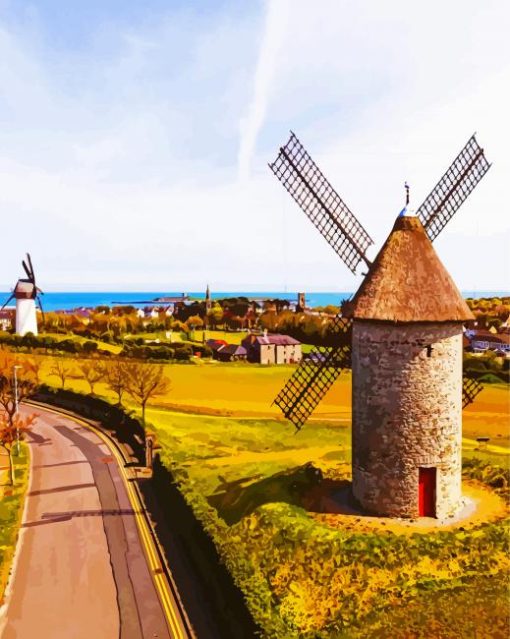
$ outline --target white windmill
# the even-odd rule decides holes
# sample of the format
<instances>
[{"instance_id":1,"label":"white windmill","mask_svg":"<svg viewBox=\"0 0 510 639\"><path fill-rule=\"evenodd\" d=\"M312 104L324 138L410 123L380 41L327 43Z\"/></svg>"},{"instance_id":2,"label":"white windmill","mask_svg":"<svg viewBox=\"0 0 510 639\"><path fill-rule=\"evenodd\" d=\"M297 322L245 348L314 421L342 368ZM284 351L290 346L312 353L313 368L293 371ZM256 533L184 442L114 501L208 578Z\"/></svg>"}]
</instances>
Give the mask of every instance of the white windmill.
<instances>
[{"instance_id":1,"label":"white windmill","mask_svg":"<svg viewBox=\"0 0 510 639\"><path fill-rule=\"evenodd\" d=\"M12 299L16 299L16 334L23 335L30 332L37 336L38 330L37 326L36 301L42 313L44 319L44 314L40 297L43 292L36 285L35 275L30 255L27 252L26 261L22 259L22 265L28 278L20 278L17 282L10 296L3 306L2 310Z\"/></svg>"}]
</instances>

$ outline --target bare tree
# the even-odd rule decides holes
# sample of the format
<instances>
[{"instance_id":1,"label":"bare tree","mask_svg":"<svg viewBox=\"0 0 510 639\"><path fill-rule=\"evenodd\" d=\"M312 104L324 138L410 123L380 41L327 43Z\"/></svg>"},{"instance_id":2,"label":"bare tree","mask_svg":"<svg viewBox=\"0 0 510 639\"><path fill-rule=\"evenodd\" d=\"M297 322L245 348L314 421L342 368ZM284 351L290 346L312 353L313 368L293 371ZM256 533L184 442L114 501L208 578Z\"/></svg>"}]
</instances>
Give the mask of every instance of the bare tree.
<instances>
[{"instance_id":1,"label":"bare tree","mask_svg":"<svg viewBox=\"0 0 510 639\"><path fill-rule=\"evenodd\" d=\"M90 388L90 392L93 396L95 385L99 382L105 379L106 373L103 361L99 360L85 360L77 364L82 376L87 382Z\"/></svg>"},{"instance_id":2,"label":"bare tree","mask_svg":"<svg viewBox=\"0 0 510 639\"><path fill-rule=\"evenodd\" d=\"M38 384L33 371L30 367L26 360L19 360L8 352L4 351L0 353L0 406L7 415L11 425L17 410L18 404L34 393L37 388Z\"/></svg>"},{"instance_id":3,"label":"bare tree","mask_svg":"<svg viewBox=\"0 0 510 639\"><path fill-rule=\"evenodd\" d=\"M109 389L115 393L117 397L117 402L118 406L122 406L122 398L127 389L127 371L130 365L129 363L122 359L116 359L114 360L105 362L105 381Z\"/></svg>"},{"instance_id":4,"label":"bare tree","mask_svg":"<svg viewBox=\"0 0 510 639\"><path fill-rule=\"evenodd\" d=\"M127 390L131 397L142 407L142 420L145 425L145 413L147 402L153 397L162 395L168 392L171 387L170 381L165 375L164 366L150 363L129 363L127 370Z\"/></svg>"},{"instance_id":5,"label":"bare tree","mask_svg":"<svg viewBox=\"0 0 510 639\"><path fill-rule=\"evenodd\" d=\"M14 448L17 444L18 439L22 439L24 434L35 420L35 414L22 416L16 413L11 416L3 409L0 413L0 447L4 449L8 455L9 465L9 481L10 485L14 485L15 481L15 475L13 455Z\"/></svg>"},{"instance_id":6,"label":"bare tree","mask_svg":"<svg viewBox=\"0 0 510 639\"><path fill-rule=\"evenodd\" d=\"M33 376L36 383L39 384L40 382L40 373L42 365L42 360L35 357L30 359L26 360L26 365L28 370Z\"/></svg>"},{"instance_id":7,"label":"bare tree","mask_svg":"<svg viewBox=\"0 0 510 639\"><path fill-rule=\"evenodd\" d=\"M50 369L50 375L54 376L59 378L61 384L61 388L64 389L66 381L72 375L73 369L71 365L62 358L58 358L54 360L52 365Z\"/></svg>"}]
</instances>

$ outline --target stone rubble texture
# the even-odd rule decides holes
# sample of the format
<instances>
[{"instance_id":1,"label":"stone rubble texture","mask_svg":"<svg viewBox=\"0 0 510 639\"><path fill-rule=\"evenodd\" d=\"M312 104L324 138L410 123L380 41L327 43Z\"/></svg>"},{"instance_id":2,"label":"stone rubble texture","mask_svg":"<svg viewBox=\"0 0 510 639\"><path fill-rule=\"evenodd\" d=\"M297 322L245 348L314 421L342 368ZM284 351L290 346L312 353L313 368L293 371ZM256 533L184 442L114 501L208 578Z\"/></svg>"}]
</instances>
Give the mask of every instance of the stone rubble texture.
<instances>
[{"instance_id":1,"label":"stone rubble texture","mask_svg":"<svg viewBox=\"0 0 510 639\"><path fill-rule=\"evenodd\" d=\"M354 319L352 345L353 411L352 452L353 495L365 511L382 516L418 517L418 479L420 466L437 468L436 516L441 519L455 515L462 506L461 476L462 404L462 322L428 322L394 323Z\"/></svg>"}]
</instances>

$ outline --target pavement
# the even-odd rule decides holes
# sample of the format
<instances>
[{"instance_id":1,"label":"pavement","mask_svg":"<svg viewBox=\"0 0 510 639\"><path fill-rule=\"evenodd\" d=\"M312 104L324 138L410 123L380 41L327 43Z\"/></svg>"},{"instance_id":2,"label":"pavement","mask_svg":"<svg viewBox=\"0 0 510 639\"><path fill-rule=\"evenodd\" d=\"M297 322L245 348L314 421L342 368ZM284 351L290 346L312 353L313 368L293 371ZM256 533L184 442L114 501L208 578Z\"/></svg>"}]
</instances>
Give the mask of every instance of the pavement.
<instances>
[{"instance_id":1,"label":"pavement","mask_svg":"<svg viewBox=\"0 0 510 639\"><path fill-rule=\"evenodd\" d=\"M167 639L188 636L176 611L178 606L165 600L168 594L161 568L154 559L156 555L147 534L140 535L141 504L135 499L116 456L99 436L72 419L32 407L23 409L38 415L28 439L31 455L31 473L23 520L11 577L0 614L0 639L91 639L155 639Z\"/></svg>"}]
</instances>

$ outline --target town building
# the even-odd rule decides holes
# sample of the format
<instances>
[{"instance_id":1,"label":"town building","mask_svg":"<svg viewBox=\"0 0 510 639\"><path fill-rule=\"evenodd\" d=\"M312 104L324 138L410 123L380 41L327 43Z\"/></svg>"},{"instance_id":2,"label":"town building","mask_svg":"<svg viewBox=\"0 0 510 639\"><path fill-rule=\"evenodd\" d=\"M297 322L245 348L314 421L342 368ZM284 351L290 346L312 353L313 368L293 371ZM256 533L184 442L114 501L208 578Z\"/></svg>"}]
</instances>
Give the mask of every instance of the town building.
<instances>
[{"instance_id":1,"label":"town building","mask_svg":"<svg viewBox=\"0 0 510 639\"><path fill-rule=\"evenodd\" d=\"M240 342L247 352L247 357L248 361L264 364L282 364L299 363L302 359L302 354L301 343L292 337L286 335L274 334L265 334L261 335L251 334Z\"/></svg>"},{"instance_id":2,"label":"town building","mask_svg":"<svg viewBox=\"0 0 510 639\"><path fill-rule=\"evenodd\" d=\"M15 311L11 308L6 308L0 311L0 330L5 332L11 330L13 326L13 322Z\"/></svg>"},{"instance_id":3,"label":"town building","mask_svg":"<svg viewBox=\"0 0 510 639\"><path fill-rule=\"evenodd\" d=\"M466 333L470 342L470 350L476 353L480 353L488 351L498 351L510 353L510 335L505 332L497 334L490 331L470 331L468 335L467 331Z\"/></svg>"}]
</instances>

